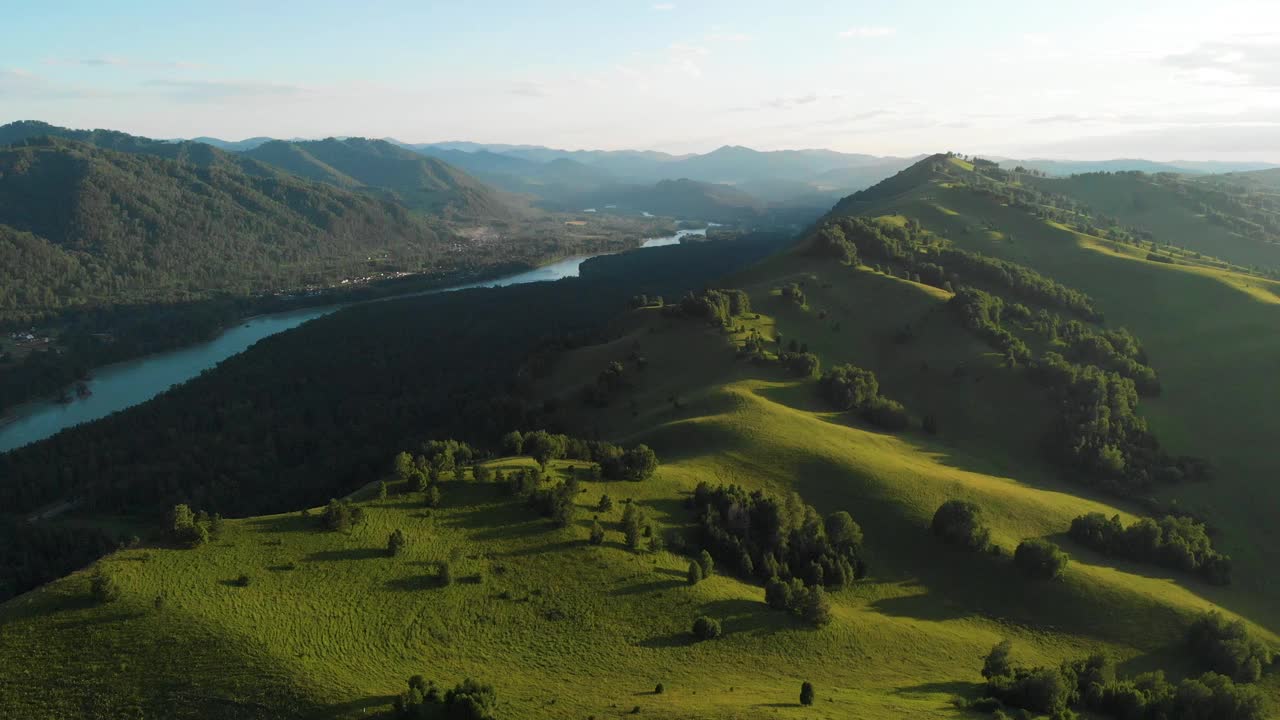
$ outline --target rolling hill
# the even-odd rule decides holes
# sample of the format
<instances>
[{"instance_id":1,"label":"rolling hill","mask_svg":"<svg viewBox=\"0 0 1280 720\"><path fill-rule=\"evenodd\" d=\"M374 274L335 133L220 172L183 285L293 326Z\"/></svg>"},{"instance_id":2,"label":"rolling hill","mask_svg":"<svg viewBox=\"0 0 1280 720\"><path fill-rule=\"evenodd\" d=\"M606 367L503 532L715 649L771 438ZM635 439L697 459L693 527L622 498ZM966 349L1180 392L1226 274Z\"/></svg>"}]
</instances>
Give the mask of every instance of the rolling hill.
<instances>
[{"instance_id":1,"label":"rolling hill","mask_svg":"<svg viewBox=\"0 0 1280 720\"><path fill-rule=\"evenodd\" d=\"M1176 680L1205 670L1204 660L1186 649L1186 628L1205 610L1218 608L1274 648L1280 623L1272 509L1277 502L1266 436L1279 347L1267 332L1280 308L1277 283L1201 254L1147 245L1136 229L1115 231L1079 203L965 159L939 154L842 203L788 250L732 272L712 286L741 289L736 311L709 292L681 300L654 285L603 332L532 355L502 402L470 407L494 456L476 466L511 473L534 463L496 452L515 397L527 412L524 422L655 450L661 462L654 476L640 481L605 480L583 459L555 459L525 498L470 469L438 480L442 504L395 481L381 500L377 485L392 465L392 431L414 452L402 410L376 401L375 377L346 377L362 387L323 399L346 357L414 370L388 379L398 392L432 385L430 342L473 343L448 331L448 312L421 328L387 319L396 332L379 340L378 308L304 327L295 342L321 351L292 373L273 405L305 412L310 429L290 436L290 458L305 458L311 485L321 481L333 442L307 442L308 433L331 432L326 413L353 423L357 399L378 406L384 459L343 457L351 471L334 491L350 490L367 518L345 534L321 530L318 510L229 520L214 541L192 550L153 540L1 606L0 657L39 657L38 663L0 665L0 688L17 688L7 710L72 718L86 707L196 717L359 717L385 710L414 673L450 688L469 676L494 685L499 717L612 717L635 713L658 718L813 717L966 717L984 689L982 657L1001 639L1012 639L1016 662L1050 666L1103 651L1124 678L1159 668ZM866 577L829 591L830 621L817 626L769 606L759 573L718 555L712 577L691 585L685 577L706 519L692 501L700 482L759 491L804 518L848 510L865 534ZM1050 352L1090 365L1071 336L1113 339L1158 372L1159 386L1132 399L1160 446L1208 459L1212 472L1197 480L1136 475L1123 466L1084 471L1044 451L1060 409L1042 374ZM1172 511L1204 520L1235 565L1230 585L1213 584L1184 571L1095 551L1067 535L1075 517L1096 512L1128 523ZM901 402L908 425L892 430L829 405L812 370L795 373L789 353L811 353L823 370L848 362L874 372L882 396ZM936 508L954 498L978 504L996 550L971 554L945 545L928 532ZM280 477L271 454L223 447L200 467L220 476L197 495L214 511L250 486L215 468L248 457L263 476ZM1028 538L1059 544L1072 559L1056 580L1026 579L1009 556ZM563 525L540 516L541 490L562 487L572 477L579 483ZM992 325L974 324L966 308L979 290L1003 298ZM218 396L255 443L254 411L240 406L232 382ZM656 541L627 539L624 507L642 507ZM120 479L181 493L160 474L117 467ZM689 626L701 614L720 620L723 637L698 643ZM119 599L93 603L90 580L100 571L119 586ZM1173 462L1142 442L1126 448L1126 464ZM1272 671L1241 691L1280 700L1280 679ZM397 529L408 537L408 551L389 557L386 539ZM460 323L502 322L500 302ZM818 688L812 708L794 702L803 680ZM329 345L323 336L346 323L361 330ZM411 302L387 309L395 316L425 316ZM112 480L94 491L102 503L121 487ZM82 656L97 672L68 672ZM24 502L41 502L52 478ZM281 370L262 362L259 381ZM35 463L50 444L18 459ZM711 242L680 251L713 253ZM102 482L72 469L76 482Z\"/></svg>"},{"instance_id":2,"label":"rolling hill","mask_svg":"<svg viewBox=\"0 0 1280 720\"><path fill-rule=\"evenodd\" d=\"M453 220L513 219L520 217L521 211L496 192L460 170L437 158L427 157L384 141L359 138L329 139L317 141L270 141L243 152L244 156L275 166L301 177L347 189L380 192L408 207Z\"/></svg>"},{"instance_id":3,"label":"rolling hill","mask_svg":"<svg viewBox=\"0 0 1280 720\"><path fill-rule=\"evenodd\" d=\"M0 148L0 231L4 237L0 307L7 317L37 317L73 306L197 298L225 292L255 293L314 282L368 269L370 256L420 267L438 259L448 232L425 223L394 204L368 196L301 181L247 159L231 159L207 145L164 146L173 150L191 149L203 161L194 163L144 153L116 152L69 140L44 138ZM253 172L240 171L245 163Z\"/></svg>"}]
</instances>

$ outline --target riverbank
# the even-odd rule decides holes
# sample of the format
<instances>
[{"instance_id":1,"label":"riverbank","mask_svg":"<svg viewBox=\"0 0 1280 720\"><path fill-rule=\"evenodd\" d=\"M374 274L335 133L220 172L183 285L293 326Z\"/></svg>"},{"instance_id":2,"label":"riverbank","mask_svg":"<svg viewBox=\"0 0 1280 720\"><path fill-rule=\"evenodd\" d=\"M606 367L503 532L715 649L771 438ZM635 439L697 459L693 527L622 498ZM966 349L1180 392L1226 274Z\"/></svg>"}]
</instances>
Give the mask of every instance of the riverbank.
<instances>
[{"instance_id":1,"label":"riverbank","mask_svg":"<svg viewBox=\"0 0 1280 720\"><path fill-rule=\"evenodd\" d=\"M447 276L398 278L376 287L355 288L326 296L311 296L286 311L241 316L225 325L222 331L207 341L93 368L88 383L89 395L66 404L48 401L30 401L8 409L12 422L0 428L0 453L50 437L63 429L90 422L148 400L218 364L263 339L349 306L434 293L553 280L577 275L580 265L589 258L616 254L616 250L586 255L569 255L536 267L513 263ZM705 230L680 230L669 236L635 239L626 250L673 244L688 236L705 234ZM524 268L519 272L511 272L516 267Z\"/></svg>"}]
</instances>

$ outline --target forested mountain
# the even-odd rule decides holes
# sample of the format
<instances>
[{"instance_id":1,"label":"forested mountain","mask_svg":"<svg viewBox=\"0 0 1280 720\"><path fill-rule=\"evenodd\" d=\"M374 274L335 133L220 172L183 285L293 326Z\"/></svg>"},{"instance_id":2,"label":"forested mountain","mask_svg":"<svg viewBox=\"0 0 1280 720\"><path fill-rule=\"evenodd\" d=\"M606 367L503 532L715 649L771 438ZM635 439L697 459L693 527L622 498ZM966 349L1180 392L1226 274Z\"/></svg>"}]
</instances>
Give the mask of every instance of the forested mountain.
<instances>
[{"instance_id":1,"label":"forested mountain","mask_svg":"<svg viewBox=\"0 0 1280 720\"><path fill-rule=\"evenodd\" d=\"M352 190L379 191L411 208L449 219L467 220L510 219L520 216L521 212L500 195L460 170L437 158L427 157L384 141L359 138L329 139L315 141L270 141L243 152L245 156L278 167L301 177Z\"/></svg>"},{"instance_id":2,"label":"forested mountain","mask_svg":"<svg viewBox=\"0 0 1280 720\"><path fill-rule=\"evenodd\" d=\"M364 195L301 181L248 160L256 173L241 172L239 162L190 164L147 155L109 151L65 139L37 139L0 149L0 228L5 282L0 284L0 311L7 319L36 318L61 309L88 303L146 302L198 298L214 293L253 293L317 283L380 266L429 267L441 257L448 232L435 228L395 204Z\"/></svg>"}]
</instances>

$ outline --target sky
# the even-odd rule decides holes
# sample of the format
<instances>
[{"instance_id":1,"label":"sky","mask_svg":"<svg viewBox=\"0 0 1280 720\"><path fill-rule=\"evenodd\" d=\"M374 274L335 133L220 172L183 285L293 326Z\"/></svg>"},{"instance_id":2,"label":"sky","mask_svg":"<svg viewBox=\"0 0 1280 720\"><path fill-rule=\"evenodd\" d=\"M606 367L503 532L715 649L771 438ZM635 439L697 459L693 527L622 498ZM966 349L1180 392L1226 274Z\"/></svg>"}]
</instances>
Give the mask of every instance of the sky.
<instances>
[{"instance_id":1,"label":"sky","mask_svg":"<svg viewBox=\"0 0 1280 720\"><path fill-rule=\"evenodd\" d=\"M887 156L951 151L1019 157L1280 161L1280 2L1273 0L884 1L766 0L423 1L197 2L11 2L0 52L0 123L31 118L69 127L114 129L154 137L392 137L409 143L462 140L585 148L705 152L726 144L772 149L822 148Z\"/></svg>"}]
</instances>

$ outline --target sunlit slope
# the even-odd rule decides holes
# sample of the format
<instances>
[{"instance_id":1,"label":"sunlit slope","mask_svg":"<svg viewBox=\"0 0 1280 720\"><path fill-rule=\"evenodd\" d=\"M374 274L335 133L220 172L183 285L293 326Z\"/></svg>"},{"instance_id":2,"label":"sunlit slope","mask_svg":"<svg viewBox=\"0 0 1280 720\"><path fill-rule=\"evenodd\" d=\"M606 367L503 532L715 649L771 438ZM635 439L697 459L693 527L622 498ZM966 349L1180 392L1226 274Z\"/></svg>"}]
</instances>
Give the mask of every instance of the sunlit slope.
<instances>
[{"instance_id":1,"label":"sunlit slope","mask_svg":"<svg viewBox=\"0 0 1280 720\"><path fill-rule=\"evenodd\" d=\"M1049 192L1065 194L1084 203L1096 211L1115 218L1124 225L1147 229L1161 244L1172 244L1217 257L1244 266L1275 267L1280 264L1280 246L1244 237L1210 221L1192 202L1178 193L1179 184L1170 182L1157 183L1150 176L1132 173L1094 174L1064 178L1033 179L1034 184Z\"/></svg>"},{"instance_id":2,"label":"sunlit slope","mask_svg":"<svg viewBox=\"0 0 1280 720\"><path fill-rule=\"evenodd\" d=\"M1280 392L1280 284L1252 276L1206 268L1150 262L1129 247L1072 232L963 189L932 184L887 201L861 207L865 214L902 213L913 217L966 248L1022 263L1093 296L1110 326L1128 327L1143 341L1164 388L1161 398L1142 401L1141 409L1156 433L1175 452L1208 457L1218 474L1212 482L1180 486L1168 494L1188 506L1205 511L1212 523L1224 531L1219 543L1237 561L1234 583L1250 616L1274 629L1280 627L1280 582L1271 569L1280 564L1280 531L1274 519L1280 505L1279 462L1271 447L1280 416L1275 401Z\"/></svg>"}]
</instances>

